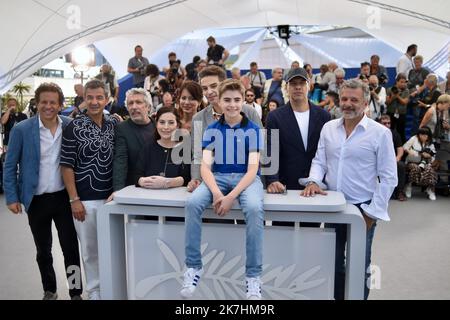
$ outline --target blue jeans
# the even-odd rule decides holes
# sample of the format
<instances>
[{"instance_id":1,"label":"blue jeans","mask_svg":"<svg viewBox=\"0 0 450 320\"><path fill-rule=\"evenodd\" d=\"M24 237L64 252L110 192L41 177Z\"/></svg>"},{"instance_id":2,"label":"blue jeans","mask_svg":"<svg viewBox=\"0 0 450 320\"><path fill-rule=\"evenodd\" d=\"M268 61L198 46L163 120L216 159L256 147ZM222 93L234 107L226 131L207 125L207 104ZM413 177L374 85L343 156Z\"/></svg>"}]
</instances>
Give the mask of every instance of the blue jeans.
<instances>
[{"instance_id":1,"label":"blue jeans","mask_svg":"<svg viewBox=\"0 0 450 320\"><path fill-rule=\"evenodd\" d=\"M238 198L246 223L246 277L256 277L261 275L262 271L262 255L263 237L264 221L263 200L264 196L263 185L258 175L255 180L240 194ZM200 253L201 241L201 229L202 215L206 207L212 203L212 193L203 181L200 186L194 191L186 203L185 212L185 252L186 258L185 262L187 267L198 269L202 268L201 251ZM245 174L229 173L231 174L218 173L214 173L217 184L223 194L225 195L232 191Z\"/></svg>"},{"instance_id":2,"label":"blue jeans","mask_svg":"<svg viewBox=\"0 0 450 320\"><path fill-rule=\"evenodd\" d=\"M346 268L345 257L345 253L347 237L347 224L326 224L325 228L334 228L336 233L335 267L335 274L334 297L337 300L344 300L345 296L345 274ZM367 300L369 295L369 288L367 285L370 275L369 268L371 264L371 258L372 244L376 226L376 220L366 234L366 245L365 268L364 296L364 300ZM361 204L355 204L362 213Z\"/></svg>"}]
</instances>

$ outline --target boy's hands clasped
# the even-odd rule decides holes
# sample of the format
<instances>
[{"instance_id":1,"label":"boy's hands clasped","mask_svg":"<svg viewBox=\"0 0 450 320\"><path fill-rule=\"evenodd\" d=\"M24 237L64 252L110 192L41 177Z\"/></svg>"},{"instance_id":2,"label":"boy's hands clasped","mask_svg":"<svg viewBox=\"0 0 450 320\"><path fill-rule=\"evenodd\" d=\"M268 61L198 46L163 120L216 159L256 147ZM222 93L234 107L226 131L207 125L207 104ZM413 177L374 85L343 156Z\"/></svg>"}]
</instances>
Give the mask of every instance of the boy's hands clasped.
<instances>
[{"instance_id":1,"label":"boy's hands clasped","mask_svg":"<svg viewBox=\"0 0 450 320\"><path fill-rule=\"evenodd\" d=\"M213 194L213 205L214 211L218 216L222 217L226 215L230 210L235 199L230 193L226 196L225 196L220 192L218 192Z\"/></svg>"}]
</instances>

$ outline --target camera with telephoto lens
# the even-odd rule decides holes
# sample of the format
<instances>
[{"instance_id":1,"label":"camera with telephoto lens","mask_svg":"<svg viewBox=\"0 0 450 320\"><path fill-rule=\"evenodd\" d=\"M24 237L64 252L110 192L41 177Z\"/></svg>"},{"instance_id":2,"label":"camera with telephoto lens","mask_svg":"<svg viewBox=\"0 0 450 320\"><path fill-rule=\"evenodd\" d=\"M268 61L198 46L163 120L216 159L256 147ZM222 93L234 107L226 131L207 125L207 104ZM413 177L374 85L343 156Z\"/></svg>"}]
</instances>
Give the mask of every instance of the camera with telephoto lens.
<instances>
[{"instance_id":1,"label":"camera with telephoto lens","mask_svg":"<svg viewBox=\"0 0 450 320\"><path fill-rule=\"evenodd\" d=\"M362 81L370 79L369 78L369 76L362 74L359 76L359 79Z\"/></svg>"},{"instance_id":2,"label":"camera with telephoto lens","mask_svg":"<svg viewBox=\"0 0 450 320\"><path fill-rule=\"evenodd\" d=\"M170 61L170 70L173 76L174 76L178 75L179 67L180 69L181 62L180 60L176 60L174 61Z\"/></svg>"},{"instance_id":3,"label":"camera with telephoto lens","mask_svg":"<svg viewBox=\"0 0 450 320\"><path fill-rule=\"evenodd\" d=\"M158 97L160 94L160 89L157 87L155 87L151 92L150 90L150 94L152 98L154 97Z\"/></svg>"},{"instance_id":4,"label":"camera with telephoto lens","mask_svg":"<svg viewBox=\"0 0 450 320\"><path fill-rule=\"evenodd\" d=\"M429 148L427 148L429 147L425 148L420 152L422 153L426 153L430 155L432 158L435 154L435 152Z\"/></svg>"},{"instance_id":5,"label":"camera with telephoto lens","mask_svg":"<svg viewBox=\"0 0 450 320\"><path fill-rule=\"evenodd\" d=\"M425 169L425 166L429 163L431 159L429 158L427 159L423 157L423 153L427 153L428 154L432 157L436 154L429 148L425 148L420 152L419 153L422 158L422 159L419 165L419 168L424 169Z\"/></svg>"},{"instance_id":6,"label":"camera with telephoto lens","mask_svg":"<svg viewBox=\"0 0 450 320\"><path fill-rule=\"evenodd\" d=\"M398 94L399 92L399 91L398 87L394 86L391 88L391 93L394 94Z\"/></svg>"}]
</instances>

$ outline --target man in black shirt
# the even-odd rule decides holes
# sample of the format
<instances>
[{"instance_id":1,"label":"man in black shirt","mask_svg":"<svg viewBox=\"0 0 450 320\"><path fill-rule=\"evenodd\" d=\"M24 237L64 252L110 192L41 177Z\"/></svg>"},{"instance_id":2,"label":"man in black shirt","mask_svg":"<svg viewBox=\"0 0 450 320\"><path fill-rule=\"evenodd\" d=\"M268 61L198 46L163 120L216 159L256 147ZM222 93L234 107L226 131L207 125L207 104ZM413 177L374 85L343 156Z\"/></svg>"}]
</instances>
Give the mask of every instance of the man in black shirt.
<instances>
[{"instance_id":1,"label":"man in black shirt","mask_svg":"<svg viewBox=\"0 0 450 320\"><path fill-rule=\"evenodd\" d=\"M402 146L403 146L401 138L399 134L396 130L391 129L391 119L389 115L384 114L380 118L380 123L391 130L396 157L397 162L397 166L398 184L395 190L393 195L400 201L405 201L406 197L404 192L406 173L405 168L405 163L401 160L404 154L404 150Z\"/></svg>"},{"instance_id":2,"label":"man in black shirt","mask_svg":"<svg viewBox=\"0 0 450 320\"><path fill-rule=\"evenodd\" d=\"M114 131L116 124L120 121L115 115L106 117L102 114L108 99L104 83L96 79L86 83L84 93L87 111L76 118L66 127L63 133L60 162L64 183L69 195L69 200L76 230L80 242L86 279L86 287L89 299L94 300L100 299L100 288L98 264L97 225L97 212L103 205L112 192L112 177L114 142Z\"/></svg>"},{"instance_id":3,"label":"man in black shirt","mask_svg":"<svg viewBox=\"0 0 450 320\"><path fill-rule=\"evenodd\" d=\"M216 44L216 41L214 37L211 36L207 38L207 42L209 47L207 53L207 58L208 64L213 64L222 67L229 56L229 52L222 46L218 44Z\"/></svg>"},{"instance_id":4,"label":"man in black shirt","mask_svg":"<svg viewBox=\"0 0 450 320\"><path fill-rule=\"evenodd\" d=\"M6 152L7 147L9 140L10 133L13 127L18 123L22 121L27 119L27 117L24 113L20 112L17 107L19 102L14 98L9 98L6 103L7 107L6 111L2 114L1 123L4 128L4 135L3 139L4 151Z\"/></svg>"}]
</instances>

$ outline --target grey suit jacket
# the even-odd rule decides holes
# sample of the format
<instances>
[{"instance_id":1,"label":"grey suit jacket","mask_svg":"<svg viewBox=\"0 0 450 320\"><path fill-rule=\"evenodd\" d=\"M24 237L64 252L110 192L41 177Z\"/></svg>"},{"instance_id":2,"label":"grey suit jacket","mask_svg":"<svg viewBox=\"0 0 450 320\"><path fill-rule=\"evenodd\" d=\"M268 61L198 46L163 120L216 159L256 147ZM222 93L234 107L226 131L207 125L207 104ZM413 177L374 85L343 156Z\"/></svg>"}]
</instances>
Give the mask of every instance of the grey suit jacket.
<instances>
[{"instance_id":1,"label":"grey suit jacket","mask_svg":"<svg viewBox=\"0 0 450 320\"><path fill-rule=\"evenodd\" d=\"M191 180L201 180L200 169L201 162L202 158L202 138L205 131L207 127L211 124L216 121L212 114L212 105L208 105L207 107L196 114L195 115L192 120L192 126L191 139L193 154L193 162L191 165ZM244 105L242 110L249 119L250 120L255 123L261 128L264 128L258 114L254 108L248 105Z\"/></svg>"}]
</instances>

